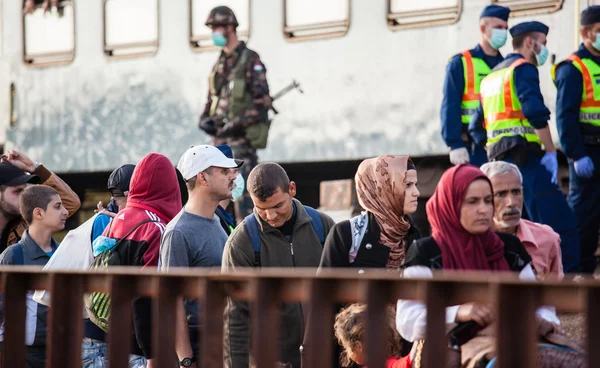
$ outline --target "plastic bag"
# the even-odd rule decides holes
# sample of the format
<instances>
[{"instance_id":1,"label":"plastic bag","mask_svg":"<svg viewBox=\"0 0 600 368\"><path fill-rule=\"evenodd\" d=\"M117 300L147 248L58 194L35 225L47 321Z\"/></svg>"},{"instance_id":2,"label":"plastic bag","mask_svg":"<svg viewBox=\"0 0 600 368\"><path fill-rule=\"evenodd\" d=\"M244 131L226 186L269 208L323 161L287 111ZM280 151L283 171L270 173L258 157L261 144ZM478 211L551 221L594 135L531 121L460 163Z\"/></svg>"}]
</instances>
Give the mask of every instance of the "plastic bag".
<instances>
[{"instance_id":1,"label":"plastic bag","mask_svg":"<svg viewBox=\"0 0 600 368\"><path fill-rule=\"evenodd\" d=\"M99 214L96 214L78 227L68 232L67 234L46 265L44 266L43 270L87 270L93 261L92 244L91 239L94 221ZM50 306L51 302L50 297L50 292L45 290L36 290L33 296L33 300L44 305ZM84 318L88 318L87 313L84 307Z\"/></svg>"}]
</instances>

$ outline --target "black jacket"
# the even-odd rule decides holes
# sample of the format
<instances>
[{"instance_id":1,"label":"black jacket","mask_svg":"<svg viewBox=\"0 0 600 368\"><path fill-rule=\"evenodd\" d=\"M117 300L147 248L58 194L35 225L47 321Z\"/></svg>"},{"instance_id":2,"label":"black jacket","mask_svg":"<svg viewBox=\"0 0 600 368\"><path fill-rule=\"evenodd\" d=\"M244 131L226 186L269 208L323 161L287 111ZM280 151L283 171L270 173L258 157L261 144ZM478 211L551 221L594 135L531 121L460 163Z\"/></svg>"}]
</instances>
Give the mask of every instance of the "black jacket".
<instances>
[{"instance_id":1,"label":"black jacket","mask_svg":"<svg viewBox=\"0 0 600 368\"><path fill-rule=\"evenodd\" d=\"M389 258L390 248L380 243L380 228L374 216L369 211L368 216L368 226L361 243L355 259L353 263L349 263L349 254L352 243L352 237L350 220L343 221L334 225L325 242L322 256L320 264L320 268L348 267L355 268L385 268ZM416 240L421 238L421 235L410 216L407 217L410 223L411 227L407 235L406 243L408 247Z\"/></svg>"},{"instance_id":2,"label":"black jacket","mask_svg":"<svg viewBox=\"0 0 600 368\"><path fill-rule=\"evenodd\" d=\"M424 266L434 270L441 270L443 267L441 252L439 246L432 236L418 240L409 247L402 267L405 268L413 266ZM531 263L531 258L520 240L516 237L510 234L498 232L496 233L504 243L504 256L511 271L519 272L523 270L527 264Z\"/></svg>"}]
</instances>

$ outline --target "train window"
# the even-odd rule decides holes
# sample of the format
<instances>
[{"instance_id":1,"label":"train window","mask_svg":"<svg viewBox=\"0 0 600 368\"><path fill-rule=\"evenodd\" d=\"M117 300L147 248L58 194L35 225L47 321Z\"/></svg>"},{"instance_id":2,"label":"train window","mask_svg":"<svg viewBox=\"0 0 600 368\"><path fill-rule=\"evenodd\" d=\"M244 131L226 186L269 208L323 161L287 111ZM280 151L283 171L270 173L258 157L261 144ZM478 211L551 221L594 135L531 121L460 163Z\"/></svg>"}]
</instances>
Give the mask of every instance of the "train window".
<instances>
[{"instance_id":1,"label":"train window","mask_svg":"<svg viewBox=\"0 0 600 368\"><path fill-rule=\"evenodd\" d=\"M23 53L24 62L30 65L41 66L70 63L74 59L75 49L75 37L73 1L60 1L58 8L56 6L44 9L40 6L35 8L29 9L23 20L23 40L24 42Z\"/></svg>"},{"instance_id":2,"label":"train window","mask_svg":"<svg viewBox=\"0 0 600 368\"><path fill-rule=\"evenodd\" d=\"M562 8L564 0L492 0L492 4L500 5L508 7L511 9L511 16L525 16L537 14L556 12Z\"/></svg>"},{"instance_id":3,"label":"train window","mask_svg":"<svg viewBox=\"0 0 600 368\"><path fill-rule=\"evenodd\" d=\"M298 41L310 39L317 39L343 36L348 32L350 21L350 7L349 0L284 0L284 36L289 41Z\"/></svg>"},{"instance_id":4,"label":"train window","mask_svg":"<svg viewBox=\"0 0 600 368\"><path fill-rule=\"evenodd\" d=\"M158 0L104 0L104 51L106 55L113 57L123 57L146 56L155 54L159 45L159 39Z\"/></svg>"},{"instance_id":5,"label":"train window","mask_svg":"<svg viewBox=\"0 0 600 368\"><path fill-rule=\"evenodd\" d=\"M193 50L200 51L214 50L218 48L213 43L211 39L211 29L205 23L211 10L216 6L225 5L232 9L236 16L238 22L237 35L240 40L247 41L250 34L250 4L249 0L190 0L190 43Z\"/></svg>"},{"instance_id":6,"label":"train window","mask_svg":"<svg viewBox=\"0 0 600 368\"><path fill-rule=\"evenodd\" d=\"M387 20L389 28L394 30L435 26L454 23L459 20L462 9L462 0L431 0L425 1L403 0L388 0L388 11Z\"/></svg>"}]
</instances>

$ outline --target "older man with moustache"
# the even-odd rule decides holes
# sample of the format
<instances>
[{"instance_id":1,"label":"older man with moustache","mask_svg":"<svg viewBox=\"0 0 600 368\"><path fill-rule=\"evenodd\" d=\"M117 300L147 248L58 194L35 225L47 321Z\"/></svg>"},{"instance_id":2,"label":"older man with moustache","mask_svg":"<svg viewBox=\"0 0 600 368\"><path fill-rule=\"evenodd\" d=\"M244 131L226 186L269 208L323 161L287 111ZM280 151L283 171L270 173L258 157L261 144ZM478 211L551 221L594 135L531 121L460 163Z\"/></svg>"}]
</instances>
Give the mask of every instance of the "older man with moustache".
<instances>
[{"instance_id":1,"label":"older man with moustache","mask_svg":"<svg viewBox=\"0 0 600 368\"><path fill-rule=\"evenodd\" d=\"M496 230L512 234L519 238L532 258L532 263L538 279L545 279L549 277L560 279L564 277L563 268L561 259L560 236L549 226L521 219L523 200L522 177L518 167L513 164L502 161L494 161L482 165L481 169L489 178L493 186L495 211L494 220Z\"/></svg>"}]
</instances>

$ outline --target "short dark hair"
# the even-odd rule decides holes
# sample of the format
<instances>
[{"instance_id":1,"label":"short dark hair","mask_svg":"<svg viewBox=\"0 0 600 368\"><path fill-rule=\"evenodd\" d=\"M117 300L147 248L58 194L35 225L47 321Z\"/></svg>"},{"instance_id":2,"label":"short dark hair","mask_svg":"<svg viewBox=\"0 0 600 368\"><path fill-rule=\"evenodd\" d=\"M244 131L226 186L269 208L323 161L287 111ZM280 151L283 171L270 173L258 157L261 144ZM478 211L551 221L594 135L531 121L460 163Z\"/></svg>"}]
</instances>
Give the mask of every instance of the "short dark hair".
<instances>
[{"instance_id":1,"label":"short dark hair","mask_svg":"<svg viewBox=\"0 0 600 368\"><path fill-rule=\"evenodd\" d=\"M280 189L285 193L289 193L290 180L284 169L278 163L263 163L256 166L249 174L247 182L247 187L248 191L251 195L257 197L260 201L265 201Z\"/></svg>"},{"instance_id":2,"label":"short dark hair","mask_svg":"<svg viewBox=\"0 0 600 368\"><path fill-rule=\"evenodd\" d=\"M20 195L19 202L20 211L21 215L28 224L31 225L33 217L33 212L35 208L40 208L46 211L49 203L51 202L53 196L58 195L58 192L54 189L45 185L35 185L26 187Z\"/></svg>"},{"instance_id":3,"label":"short dark hair","mask_svg":"<svg viewBox=\"0 0 600 368\"><path fill-rule=\"evenodd\" d=\"M186 186L188 191L192 191L195 187L197 179L197 175L194 176L186 181L185 180L185 184Z\"/></svg>"},{"instance_id":4,"label":"short dark hair","mask_svg":"<svg viewBox=\"0 0 600 368\"><path fill-rule=\"evenodd\" d=\"M534 32L525 32L513 37L512 41L513 49L519 48L523 46L524 42L527 37L531 37L536 38L532 36L534 36Z\"/></svg>"},{"instance_id":5,"label":"short dark hair","mask_svg":"<svg viewBox=\"0 0 600 368\"><path fill-rule=\"evenodd\" d=\"M197 178L198 175L196 175L186 181L185 180L186 187L188 191L191 191L195 189ZM209 175L213 175L214 167L211 166L203 171L205 173Z\"/></svg>"}]
</instances>

